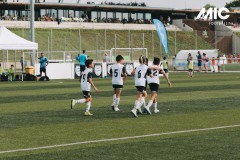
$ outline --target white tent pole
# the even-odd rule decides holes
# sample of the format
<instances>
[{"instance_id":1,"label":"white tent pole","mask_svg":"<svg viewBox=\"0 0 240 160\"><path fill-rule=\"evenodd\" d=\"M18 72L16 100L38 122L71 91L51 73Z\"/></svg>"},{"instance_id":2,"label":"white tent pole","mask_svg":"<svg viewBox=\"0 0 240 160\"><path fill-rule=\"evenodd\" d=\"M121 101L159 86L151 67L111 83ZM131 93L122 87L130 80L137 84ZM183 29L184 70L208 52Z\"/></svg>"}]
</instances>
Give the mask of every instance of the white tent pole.
<instances>
[{"instance_id":1,"label":"white tent pole","mask_svg":"<svg viewBox=\"0 0 240 160\"><path fill-rule=\"evenodd\" d=\"M8 59L9 61L8 56L8 49L7 52L7 67L5 67L9 69L9 68Z\"/></svg>"}]
</instances>

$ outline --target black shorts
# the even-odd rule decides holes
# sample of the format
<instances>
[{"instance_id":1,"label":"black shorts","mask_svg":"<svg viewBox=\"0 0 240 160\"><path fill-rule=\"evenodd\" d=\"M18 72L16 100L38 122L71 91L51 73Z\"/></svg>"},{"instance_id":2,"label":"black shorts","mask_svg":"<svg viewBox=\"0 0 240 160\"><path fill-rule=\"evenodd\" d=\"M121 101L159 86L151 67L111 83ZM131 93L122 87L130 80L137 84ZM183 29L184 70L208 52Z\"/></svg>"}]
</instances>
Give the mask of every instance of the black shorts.
<instances>
[{"instance_id":1,"label":"black shorts","mask_svg":"<svg viewBox=\"0 0 240 160\"><path fill-rule=\"evenodd\" d=\"M191 69L189 69L189 72L193 72L193 70Z\"/></svg>"},{"instance_id":2,"label":"black shorts","mask_svg":"<svg viewBox=\"0 0 240 160\"><path fill-rule=\"evenodd\" d=\"M136 86L138 92L143 93L146 91L146 87L142 86Z\"/></svg>"},{"instance_id":3,"label":"black shorts","mask_svg":"<svg viewBox=\"0 0 240 160\"><path fill-rule=\"evenodd\" d=\"M85 65L80 65L80 72L84 72L85 68Z\"/></svg>"},{"instance_id":4,"label":"black shorts","mask_svg":"<svg viewBox=\"0 0 240 160\"><path fill-rule=\"evenodd\" d=\"M168 73L168 69L164 69L164 72L167 73Z\"/></svg>"},{"instance_id":5,"label":"black shorts","mask_svg":"<svg viewBox=\"0 0 240 160\"><path fill-rule=\"evenodd\" d=\"M82 91L82 92L84 96L84 98L90 98L91 96L90 91Z\"/></svg>"},{"instance_id":6,"label":"black shorts","mask_svg":"<svg viewBox=\"0 0 240 160\"><path fill-rule=\"evenodd\" d=\"M116 89L123 89L123 85L113 85L113 88Z\"/></svg>"},{"instance_id":7,"label":"black shorts","mask_svg":"<svg viewBox=\"0 0 240 160\"><path fill-rule=\"evenodd\" d=\"M45 74L46 72L46 68L40 68L40 73L44 72Z\"/></svg>"},{"instance_id":8,"label":"black shorts","mask_svg":"<svg viewBox=\"0 0 240 160\"><path fill-rule=\"evenodd\" d=\"M198 67L201 67L202 66L202 62L200 61L198 61Z\"/></svg>"},{"instance_id":9,"label":"black shorts","mask_svg":"<svg viewBox=\"0 0 240 160\"><path fill-rule=\"evenodd\" d=\"M159 84L154 83L150 83L149 85L151 92L158 92L159 88Z\"/></svg>"}]
</instances>

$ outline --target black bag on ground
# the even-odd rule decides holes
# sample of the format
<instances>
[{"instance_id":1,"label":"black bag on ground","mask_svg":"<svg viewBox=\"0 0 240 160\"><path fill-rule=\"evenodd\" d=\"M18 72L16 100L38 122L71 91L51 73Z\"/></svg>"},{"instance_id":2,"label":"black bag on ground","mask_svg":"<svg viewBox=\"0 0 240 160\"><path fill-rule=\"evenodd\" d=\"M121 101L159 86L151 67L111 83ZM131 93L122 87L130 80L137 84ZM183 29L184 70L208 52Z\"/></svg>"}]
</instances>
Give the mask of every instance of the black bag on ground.
<instances>
[{"instance_id":1,"label":"black bag on ground","mask_svg":"<svg viewBox=\"0 0 240 160\"><path fill-rule=\"evenodd\" d=\"M46 81L44 80L49 81L50 81L49 77L48 76L44 76L40 78L39 81Z\"/></svg>"},{"instance_id":2,"label":"black bag on ground","mask_svg":"<svg viewBox=\"0 0 240 160\"><path fill-rule=\"evenodd\" d=\"M36 76L30 74L26 74L26 75L24 79L26 81L36 81Z\"/></svg>"}]
</instances>

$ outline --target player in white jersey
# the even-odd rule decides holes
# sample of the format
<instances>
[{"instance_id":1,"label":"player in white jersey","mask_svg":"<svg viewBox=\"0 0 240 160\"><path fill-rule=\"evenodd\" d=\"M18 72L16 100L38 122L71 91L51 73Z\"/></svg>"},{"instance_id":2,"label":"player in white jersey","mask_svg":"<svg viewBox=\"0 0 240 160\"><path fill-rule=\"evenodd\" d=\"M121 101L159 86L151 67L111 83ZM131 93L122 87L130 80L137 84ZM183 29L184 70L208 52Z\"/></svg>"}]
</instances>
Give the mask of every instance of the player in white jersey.
<instances>
[{"instance_id":1,"label":"player in white jersey","mask_svg":"<svg viewBox=\"0 0 240 160\"><path fill-rule=\"evenodd\" d=\"M123 88L123 81L126 80L127 74L126 75L126 70L123 64L124 62L124 58L120 55L119 54L116 58L117 63L111 66L110 72L112 79L112 83L114 91L113 99L112 108L114 111L118 111L120 110L118 106L119 106L121 93Z\"/></svg>"},{"instance_id":2,"label":"player in white jersey","mask_svg":"<svg viewBox=\"0 0 240 160\"><path fill-rule=\"evenodd\" d=\"M135 86L137 89L137 98L135 102L134 107L131 111L135 117L138 117L137 113L138 111L141 115L142 114L141 107L144 103L144 108L145 106L145 97L147 96L146 87L146 76L152 76L151 74L151 70L149 68L145 63L146 63L146 58L144 56L140 56L139 60L140 66L136 67L134 71L133 69L132 75L134 76L135 82Z\"/></svg>"},{"instance_id":3,"label":"player in white jersey","mask_svg":"<svg viewBox=\"0 0 240 160\"><path fill-rule=\"evenodd\" d=\"M73 99L71 102L71 110L77 104L87 103L86 104L86 112L83 114L86 116L90 116L94 115L90 113L90 111L92 99L90 92L91 90L91 86L96 90L94 91L98 92L98 90L95 86L92 80L92 68L94 68L94 64L92 59L89 59L88 61L87 59L85 63L87 68L86 68L82 74L81 81L81 89L84 96L84 99L81 99L77 100Z\"/></svg>"},{"instance_id":4,"label":"player in white jersey","mask_svg":"<svg viewBox=\"0 0 240 160\"><path fill-rule=\"evenodd\" d=\"M160 112L159 111L157 107L157 102L156 100L159 88L160 81L159 80L159 72L161 72L166 79L170 87L172 86L171 83L166 74L162 68L158 68L160 69L153 69L152 72L153 77L147 76L147 81L149 85L150 89L152 93L151 92L151 97L148 104L145 108L149 115L150 114L151 114L150 108L153 104L154 108L154 112L156 113ZM153 64L153 66L159 66L160 62L160 59L156 57L154 57Z\"/></svg>"}]
</instances>

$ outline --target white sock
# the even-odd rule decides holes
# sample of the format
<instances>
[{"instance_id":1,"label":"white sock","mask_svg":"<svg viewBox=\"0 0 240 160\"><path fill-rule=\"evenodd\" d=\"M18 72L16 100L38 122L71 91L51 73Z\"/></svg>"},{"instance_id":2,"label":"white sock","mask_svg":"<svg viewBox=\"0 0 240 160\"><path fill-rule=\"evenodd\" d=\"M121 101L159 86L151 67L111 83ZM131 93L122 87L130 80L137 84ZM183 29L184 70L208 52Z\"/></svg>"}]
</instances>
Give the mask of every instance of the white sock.
<instances>
[{"instance_id":1,"label":"white sock","mask_svg":"<svg viewBox=\"0 0 240 160\"><path fill-rule=\"evenodd\" d=\"M145 97L142 97L140 101L140 109L143 105L145 108L146 103L145 105Z\"/></svg>"},{"instance_id":2,"label":"white sock","mask_svg":"<svg viewBox=\"0 0 240 160\"><path fill-rule=\"evenodd\" d=\"M141 106L140 107L141 103L141 102L137 100L135 101L134 110L135 110L139 109Z\"/></svg>"},{"instance_id":3,"label":"white sock","mask_svg":"<svg viewBox=\"0 0 240 160\"><path fill-rule=\"evenodd\" d=\"M86 100L84 99L78 99L80 100L76 100L76 103L80 104L85 103Z\"/></svg>"},{"instance_id":4,"label":"white sock","mask_svg":"<svg viewBox=\"0 0 240 160\"><path fill-rule=\"evenodd\" d=\"M91 107L91 102L87 102L89 103L86 103L86 112L89 112Z\"/></svg>"},{"instance_id":5,"label":"white sock","mask_svg":"<svg viewBox=\"0 0 240 160\"><path fill-rule=\"evenodd\" d=\"M153 102L151 99L148 103L148 106L147 104L146 108L150 108L152 106Z\"/></svg>"},{"instance_id":6,"label":"white sock","mask_svg":"<svg viewBox=\"0 0 240 160\"><path fill-rule=\"evenodd\" d=\"M116 98L115 101L114 107L118 107L120 102L120 98Z\"/></svg>"},{"instance_id":7,"label":"white sock","mask_svg":"<svg viewBox=\"0 0 240 160\"><path fill-rule=\"evenodd\" d=\"M158 110L157 106L157 102L152 104L154 105L153 106L155 110Z\"/></svg>"},{"instance_id":8,"label":"white sock","mask_svg":"<svg viewBox=\"0 0 240 160\"><path fill-rule=\"evenodd\" d=\"M114 94L113 97L113 101L112 106L114 106L116 98L116 94Z\"/></svg>"}]
</instances>

